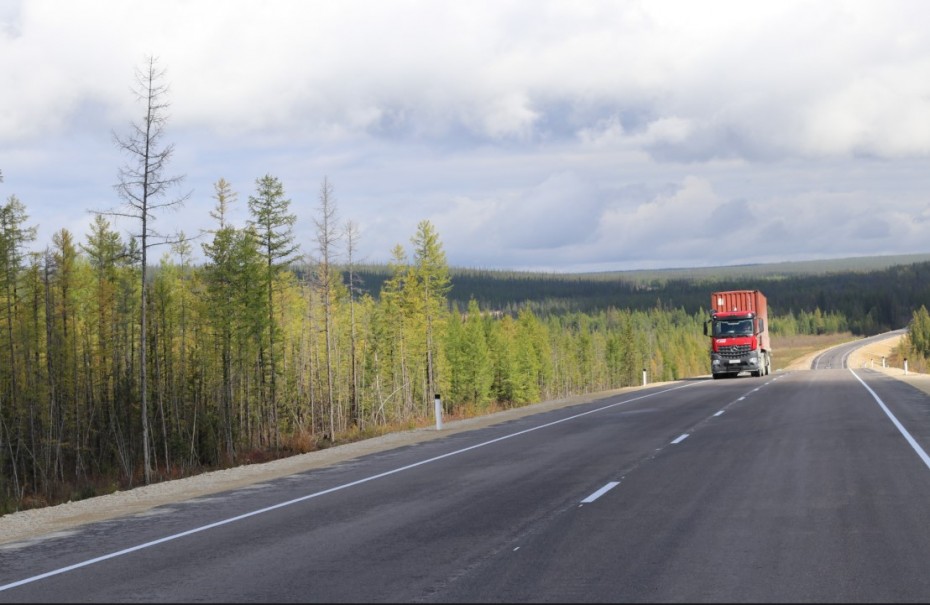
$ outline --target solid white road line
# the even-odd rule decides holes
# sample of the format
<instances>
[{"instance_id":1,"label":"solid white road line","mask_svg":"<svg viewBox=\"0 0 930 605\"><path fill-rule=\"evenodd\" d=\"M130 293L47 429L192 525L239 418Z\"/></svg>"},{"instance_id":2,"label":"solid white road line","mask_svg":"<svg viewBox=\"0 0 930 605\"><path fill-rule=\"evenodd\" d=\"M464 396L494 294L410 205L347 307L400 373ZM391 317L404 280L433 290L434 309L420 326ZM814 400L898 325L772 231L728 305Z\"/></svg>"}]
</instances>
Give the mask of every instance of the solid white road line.
<instances>
[{"instance_id":1,"label":"solid white road line","mask_svg":"<svg viewBox=\"0 0 930 605\"><path fill-rule=\"evenodd\" d=\"M911 435L891 412L877 394L851 369L849 369L850 373L861 383L872 396L892 422L928 468L930 468L930 456L925 452Z\"/></svg>"}]
</instances>

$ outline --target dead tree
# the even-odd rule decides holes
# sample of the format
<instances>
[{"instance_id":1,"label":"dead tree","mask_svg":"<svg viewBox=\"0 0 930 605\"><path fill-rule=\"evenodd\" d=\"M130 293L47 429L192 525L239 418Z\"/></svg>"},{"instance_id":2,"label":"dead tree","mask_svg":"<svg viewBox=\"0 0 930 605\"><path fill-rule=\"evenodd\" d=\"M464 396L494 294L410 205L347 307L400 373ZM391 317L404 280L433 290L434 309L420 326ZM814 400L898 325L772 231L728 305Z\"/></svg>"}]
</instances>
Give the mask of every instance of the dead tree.
<instances>
[{"instance_id":1,"label":"dead tree","mask_svg":"<svg viewBox=\"0 0 930 605\"><path fill-rule=\"evenodd\" d=\"M150 246L177 242L179 238L162 235L153 229L153 223L159 211L169 208L179 208L191 193L169 198L169 193L183 181L184 176L166 176L165 172L174 148L173 144L163 144L162 139L168 116L168 85L165 81L165 70L159 67L157 58L150 56L145 59L143 66L136 70L133 92L137 100L145 109L140 121L131 123L127 136L113 135L114 143L128 158L119 171L119 181L115 187L123 205L120 210L102 213L130 218L138 222L138 232L133 234L140 244L141 260L140 361L140 385L144 478L146 485L151 482L150 436L148 423L147 336L146 316L148 287L147 280L147 253Z\"/></svg>"}]
</instances>

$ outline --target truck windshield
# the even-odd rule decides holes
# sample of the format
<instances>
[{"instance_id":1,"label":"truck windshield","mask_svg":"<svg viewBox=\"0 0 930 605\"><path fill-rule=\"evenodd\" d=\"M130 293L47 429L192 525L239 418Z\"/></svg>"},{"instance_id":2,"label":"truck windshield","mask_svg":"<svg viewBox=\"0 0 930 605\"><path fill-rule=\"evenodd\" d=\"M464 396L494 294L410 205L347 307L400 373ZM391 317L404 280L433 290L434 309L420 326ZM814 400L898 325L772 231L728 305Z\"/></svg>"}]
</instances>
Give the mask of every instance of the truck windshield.
<instances>
[{"instance_id":1,"label":"truck windshield","mask_svg":"<svg viewBox=\"0 0 930 605\"><path fill-rule=\"evenodd\" d=\"M739 320L719 320L714 323L714 335L719 337L742 336L749 336L753 334L753 323L751 319L743 319Z\"/></svg>"}]
</instances>

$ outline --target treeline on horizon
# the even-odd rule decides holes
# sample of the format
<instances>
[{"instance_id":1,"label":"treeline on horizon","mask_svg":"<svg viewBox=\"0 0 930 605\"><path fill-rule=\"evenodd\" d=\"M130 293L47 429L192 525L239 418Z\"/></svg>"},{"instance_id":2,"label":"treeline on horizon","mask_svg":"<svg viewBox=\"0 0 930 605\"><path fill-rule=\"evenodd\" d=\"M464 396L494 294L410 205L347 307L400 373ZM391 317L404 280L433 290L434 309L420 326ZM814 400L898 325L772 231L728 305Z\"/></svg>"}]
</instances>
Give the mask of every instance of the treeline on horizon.
<instances>
[{"instance_id":1,"label":"treeline on horizon","mask_svg":"<svg viewBox=\"0 0 930 605\"><path fill-rule=\"evenodd\" d=\"M930 300L930 261L916 262L868 271L840 270L828 271L828 261L821 261L817 266L825 271L809 275L788 275L772 274L760 267L759 275L738 278L714 279L702 271L693 279L679 277L680 269L672 272L677 277L661 279L661 271L650 272L651 279L644 281L617 274L568 274L521 272L502 270L451 268L450 272L452 287L449 297L452 304L463 306L473 297L482 308L513 314L527 308L540 316L578 312L591 313L612 307L643 311L656 308L680 309L689 314L708 315L711 292L724 290L759 289L767 296L770 315L787 320L777 322L784 335L807 330L797 324L809 324L814 314L833 318L855 335L867 336L907 326L915 309ZM356 268L355 273L371 292L377 293L389 274L387 265L364 265ZM842 259L835 262L837 267L846 267L846 261Z\"/></svg>"}]
</instances>

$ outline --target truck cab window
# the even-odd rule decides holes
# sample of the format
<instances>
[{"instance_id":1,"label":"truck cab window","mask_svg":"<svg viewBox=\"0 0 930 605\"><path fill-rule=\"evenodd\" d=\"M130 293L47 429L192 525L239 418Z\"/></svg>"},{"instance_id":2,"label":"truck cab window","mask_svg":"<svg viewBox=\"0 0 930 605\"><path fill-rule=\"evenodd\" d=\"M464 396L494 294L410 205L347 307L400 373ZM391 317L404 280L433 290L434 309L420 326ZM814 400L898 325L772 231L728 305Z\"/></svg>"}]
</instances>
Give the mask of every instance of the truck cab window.
<instances>
[{"instance_id":1,"label":"truck cab window","mask_svg":"<svg viewBox=\"0 0 930 605\"><path fill-rule=\"evenodd\" d=\"M746 320L724 321L716 322L716 336L747 336L753 334L753 326L751 318Z\"/></svg>"}]
</instances>

